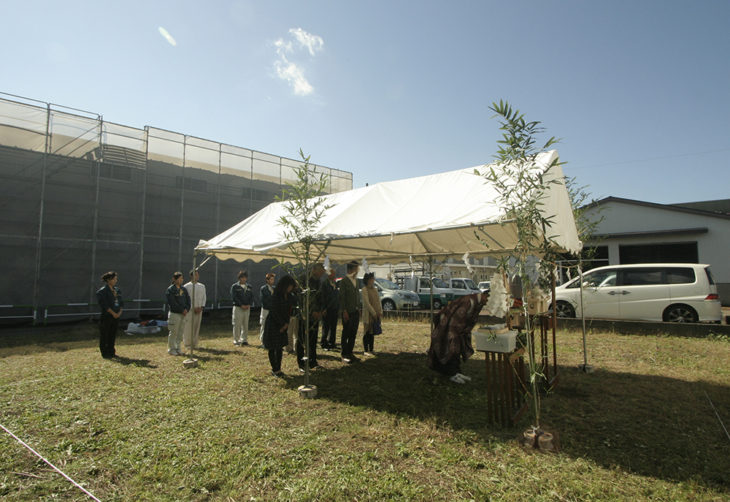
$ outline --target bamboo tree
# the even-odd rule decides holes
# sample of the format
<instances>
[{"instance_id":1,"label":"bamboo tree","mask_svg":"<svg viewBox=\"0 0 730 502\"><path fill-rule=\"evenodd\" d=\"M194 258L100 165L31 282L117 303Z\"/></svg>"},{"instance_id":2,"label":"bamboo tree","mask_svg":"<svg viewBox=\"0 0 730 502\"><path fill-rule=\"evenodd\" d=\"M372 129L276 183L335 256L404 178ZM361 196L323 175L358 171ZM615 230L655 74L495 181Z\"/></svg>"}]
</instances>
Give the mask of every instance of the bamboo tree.
<instances>
[{"instance_id":1,"label":"bamboo tree","mask_svg":"<svg viewBox=\"0 0 730 502\"><path fill-rule=\"evenodd\" d=\"M320 247L315 247L316 232L325 214L333 205L327 203L323 195L326 194L329 181L328 175L310 164L310 158L300 148L299 153L303 163L297 167L293 168L296 178L294 182L287 184L278 200L283 202L286 213L279 218L278 222L284 227L283 236L288 242L288 248L297 261L299 271L304 270L305 284L301 285L300 299L303 303L302 321L304 325L306 339L305 346L306 361L305 368L305 384L309 386L309 321L310 293L308 283L313 264L320 259L326 250L327 244ZM279 265L286 268L283 262Z\"/></svg>"},{"instance_id":2,"label":"bamboo tree","mask_svg":"<svg viewBox=\"0 0 730 502\"><path fill-rule=\"evenodd\" d=\"M560 141L552 136L543 143L538 143L538 137L546 131L539 121L526 121L525 116L506 102L492 103L490 108L499 119L502 136L498 143L498 150L495 156L497 162L484 173L485 178L496 188L498 194L497 201L505 210L504 221L516 225L517 243L511 254L500 261L500 267L511 275L519 277L521 282L523 311L525 324L531 396L535 431L540 428L540 409L539 380L544 377L542 367L536 359L531 335L533 324L528 312L527 292L534 290L544 278L546 269L541 267L536 281L528 268L529 257L542 257L550 254L554 236L548 232L556 215L544 215L542 209L549 185L557 181L546 182L544 174L561 164L557 159L543 169L536 165L537 156Z\"/></svg>"}]
</instances>

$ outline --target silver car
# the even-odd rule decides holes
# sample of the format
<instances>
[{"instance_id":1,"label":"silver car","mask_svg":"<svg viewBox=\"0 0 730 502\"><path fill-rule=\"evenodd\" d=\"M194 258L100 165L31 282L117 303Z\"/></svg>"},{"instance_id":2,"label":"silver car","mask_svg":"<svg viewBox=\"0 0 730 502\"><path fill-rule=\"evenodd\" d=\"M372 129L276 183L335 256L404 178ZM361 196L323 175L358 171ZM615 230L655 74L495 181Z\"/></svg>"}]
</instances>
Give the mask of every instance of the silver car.
<instances>
[{"instance_id":1,"label":"silver car","mask_svg":"<svg viewBox=\"0 0 730 502\"><path fill-rule=\"evenodd\" d=\"M420 301L419 297L416 293L409 291L401 290L399 286L388 279L380 278L375 278L375 286L378 290L382 306L384 311L410 309L414 309L418 308Z\"/></svg>"}]
</instances>

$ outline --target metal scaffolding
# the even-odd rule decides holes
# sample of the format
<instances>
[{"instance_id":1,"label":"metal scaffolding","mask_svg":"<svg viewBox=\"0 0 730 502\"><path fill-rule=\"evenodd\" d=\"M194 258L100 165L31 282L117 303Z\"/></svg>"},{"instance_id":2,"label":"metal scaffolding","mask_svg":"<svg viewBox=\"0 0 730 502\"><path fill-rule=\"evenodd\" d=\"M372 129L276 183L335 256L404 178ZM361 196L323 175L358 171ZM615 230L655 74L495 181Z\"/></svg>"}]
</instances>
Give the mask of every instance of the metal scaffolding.
<instances>
[{"instance_id":1,"label":"metal scaffolding","mask_svg":"<svg viewBox=\"0 0 730 502\"><path fill-rule=\"evenodd\" d=\"M0 142L0 174L6 194L0 201L0 234L4 242L0 253L7 275L0 288L0 318L46 317L87 314L95 310L95 290L101 286L99 278L106 270L116 270L120 276L120 285L132 314L161 302L174 270L188 271L194 247L200 239L210 238L271 203L287 183L296 181L294 170L300 161L147 126L139 129L105 121L101 115L0 93ZM201 272L201 281L207 285L212 306L224 305L241 264L215 261ZM352 189L352 173L320 166L315 167L329 176L329 193ZM274 261L247 264L252 285L262 284Z\"/></svg>"}]
</instances>

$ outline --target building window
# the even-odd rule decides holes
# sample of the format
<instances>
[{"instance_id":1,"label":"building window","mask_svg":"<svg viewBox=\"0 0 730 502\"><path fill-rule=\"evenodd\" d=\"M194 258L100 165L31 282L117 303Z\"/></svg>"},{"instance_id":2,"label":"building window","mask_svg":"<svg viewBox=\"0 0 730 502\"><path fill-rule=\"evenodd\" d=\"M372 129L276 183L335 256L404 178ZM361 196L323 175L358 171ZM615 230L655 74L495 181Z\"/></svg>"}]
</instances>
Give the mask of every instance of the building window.
<instances>
[{"instance_id":1,"label":"building window","mask_svg":"<svg viewBox=\"0 0 730 502\"><path fill-rule=\"evenodd\" d=\"M205 193L207 190L207 182L203 180L200 180L192 178L178 176L176 179L176 188L184 188L185 190Z\"/></svg>"},{"instance_id":2,"label":"building window","mask_svg":"<svg viewBox=\"0 0 730 502\"><path fill-rule=\"evenodd\" d=\"M698 263L698 249L697 242L690 242L655 244L629 245L619 245L619 259L621 264L646 263Z\"/></svg>"},{"instance_id":3,"label":"building window","mask_svg":"<svg viewBox=\"0 0 730 502\"><path fill-rule=\"evenodd\" d=\"M269 202L273 201L276 194L263 190L248 188L243 188L242 195L243 199L248 199L256 201Z\"/></svg>"},{"instance_id":4,"label":"building window","mask_svg":"<svg viewBox=\"0 0 730 502\"><path fill-rule=\"evenodd\" d=\"M127 166L124 166L112 164L98 163L99 172L99 176L102 178L118 180L123 181L131 181L132 178L131 173L131 168Z\"/></svg>"}]
</instances>

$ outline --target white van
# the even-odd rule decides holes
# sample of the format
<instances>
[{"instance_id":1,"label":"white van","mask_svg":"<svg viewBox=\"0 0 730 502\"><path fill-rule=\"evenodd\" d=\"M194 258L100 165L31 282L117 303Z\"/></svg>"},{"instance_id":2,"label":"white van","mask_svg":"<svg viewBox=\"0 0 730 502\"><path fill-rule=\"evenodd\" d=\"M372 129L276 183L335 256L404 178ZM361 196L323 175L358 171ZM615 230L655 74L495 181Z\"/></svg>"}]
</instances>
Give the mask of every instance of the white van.
<instances>
[{"instance_id":1,"label":"white van","mask_svg":"<svg viewBox=\"0 0 730 502\"><path fill-rule=\"evenodd\" d=\"M708 265L701 264L676 263L672 264L641 264L606 266L593 269L583 274L583 303L586 317L604 319L618 319L675 322L720 322L722 317L720 299ZM556 288L557 316L562 317L580 317L582 312L579 277Z\"/></svg>"},{"instance_id":2,"label":"white van","mask_svg":"<svg viewBox=\"0 0 730 502\"><path fill-rule=\"evenodd\" d=\"M475 284L472 279L468 278L451 278L447 283L452 290L455 298L468 295L481 293L481 290Z\"/></svg>"}]
</instances>

